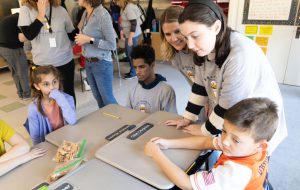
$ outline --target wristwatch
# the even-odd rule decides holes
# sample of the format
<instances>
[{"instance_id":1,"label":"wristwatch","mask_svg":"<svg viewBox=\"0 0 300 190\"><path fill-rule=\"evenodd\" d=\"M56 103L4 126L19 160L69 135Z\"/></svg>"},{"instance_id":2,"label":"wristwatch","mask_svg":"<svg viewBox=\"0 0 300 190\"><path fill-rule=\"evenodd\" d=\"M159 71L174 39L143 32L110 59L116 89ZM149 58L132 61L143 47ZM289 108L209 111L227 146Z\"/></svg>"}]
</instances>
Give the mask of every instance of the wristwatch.
<instances>
[{"instance_id":1,"label":"wristwatch","mask_svg":"<svg viewBox=\"0 0 300 190\"><path fill-rule=\"evenodd\" d=\"M90 38L90 42L88 43L93 44L95 40L94 38Z\"/></svg>"}]
</instances>

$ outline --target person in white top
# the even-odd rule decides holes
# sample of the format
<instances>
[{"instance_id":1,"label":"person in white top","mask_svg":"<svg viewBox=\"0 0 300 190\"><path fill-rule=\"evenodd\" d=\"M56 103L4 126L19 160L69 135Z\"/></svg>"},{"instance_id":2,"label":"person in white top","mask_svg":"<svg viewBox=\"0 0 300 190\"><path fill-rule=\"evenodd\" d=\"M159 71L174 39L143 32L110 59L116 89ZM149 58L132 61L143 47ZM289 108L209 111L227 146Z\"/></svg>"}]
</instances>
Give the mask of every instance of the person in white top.
<instances>
[{"instance_id":1,"label":"person in white top","mask_svg":"<svg viewBox=\"0 0 300 190\"><path fill-rule=\"evenodd\" d=\"M243 35L230 29L226 24L225 17L220 7L210 0L191 0L179 18L180 31L187 41L188 47L196 53L195 62L196 66L195 73L195 80L186 110L183 115L184 119L166 121L166 124L175 126L190 134L210 136L219 134L222 130L224 121L223 119L225 111L233 105L243 99L254 97L265 97L270 99L277 104L279 112L279 118L278 127L274 136L270 141L269 152L269 156L287 135L287 130L282 99L280 91L274 74L270 64L263 52L257 44ZM207 104L209 104L208 115L208 120L204 123L200 125L193 125L192 122L197 121L201 109Z\"/></svg>"}]
</instances>

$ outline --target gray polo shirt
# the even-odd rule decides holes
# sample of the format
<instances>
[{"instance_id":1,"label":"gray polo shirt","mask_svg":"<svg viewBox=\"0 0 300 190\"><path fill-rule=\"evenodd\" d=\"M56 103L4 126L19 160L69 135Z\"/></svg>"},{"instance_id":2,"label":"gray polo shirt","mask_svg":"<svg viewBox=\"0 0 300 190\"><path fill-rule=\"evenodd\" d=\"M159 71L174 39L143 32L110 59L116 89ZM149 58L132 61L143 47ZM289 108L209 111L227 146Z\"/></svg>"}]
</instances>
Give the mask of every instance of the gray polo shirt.
<instances>
[{"instance_id":1,"label":"gray polo shirt","mask_svg":"<svg viewBox=\"0 0 300 190\"><path fill-rule=\"evenodd\" d=\"M61 66L69 62L73 59L73 56L71 47L71 43L68 37L67 33L71 33L74 29L71 19L66 10L62 6L54 7L52 5L52 12L51 27L53 31L52 34L45 28L45 23L41 29L39 34L31 41L32 47L33 62L38 65L52 65L56 67ZM20 12L18 26L28 26L33 23L37 16L38 12L34 8L30 8L26 6L21 6ZM56 47L50 47L50 38L55 38ZM47 7L46 14L49 18L50 12L50 7Z\"/></svg>"}]
</instances>

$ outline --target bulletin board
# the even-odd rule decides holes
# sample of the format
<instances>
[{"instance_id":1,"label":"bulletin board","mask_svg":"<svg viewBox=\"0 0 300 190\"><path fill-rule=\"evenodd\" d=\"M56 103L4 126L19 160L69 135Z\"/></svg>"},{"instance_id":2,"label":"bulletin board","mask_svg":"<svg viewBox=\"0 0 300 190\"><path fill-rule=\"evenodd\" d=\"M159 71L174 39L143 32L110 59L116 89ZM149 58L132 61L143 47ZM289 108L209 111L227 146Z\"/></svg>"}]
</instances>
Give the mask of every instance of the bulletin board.
<instances>
[{"instance_id":1,"label":"bulletin board","mask_svg":"<svg viewBox=\"0 0 300 190\"><path fill-rule=\"evenodd\" d=\"M294 25L295 23L297 11L298 0L263 0L265 1L257 0L245 0L244 5L243 20L243 24L249 24L272 25ZM296 24L298 23L297 21Z\"/></svg>"}]
</instances>

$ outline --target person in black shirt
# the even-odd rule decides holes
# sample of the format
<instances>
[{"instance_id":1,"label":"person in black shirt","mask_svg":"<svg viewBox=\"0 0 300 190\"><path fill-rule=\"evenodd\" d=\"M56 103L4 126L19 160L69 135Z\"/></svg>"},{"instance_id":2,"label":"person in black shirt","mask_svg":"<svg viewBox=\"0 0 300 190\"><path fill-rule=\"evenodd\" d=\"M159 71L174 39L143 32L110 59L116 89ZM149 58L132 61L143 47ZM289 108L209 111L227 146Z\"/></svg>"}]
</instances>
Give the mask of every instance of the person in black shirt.
<instances>
[{"instance_id":1,"label":"person in black shirt","mask_svg":"<svg viewBox=\"0 0 300 190\"><path fill-rule=\"evenodd\" d=\"M26 100L30 98L30 92L28 74L28 66L27 59L25 53L23 49L23 42L27 40L26 38L17 26L19 14L18 13L10 15L2 19L0 23L0 56L4 58L12 74L12 76L16 86L18 95L21 99Z\"/></svg>"}]
</instances>

